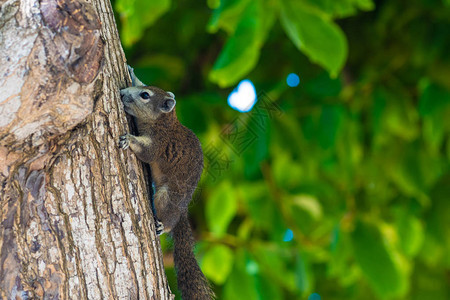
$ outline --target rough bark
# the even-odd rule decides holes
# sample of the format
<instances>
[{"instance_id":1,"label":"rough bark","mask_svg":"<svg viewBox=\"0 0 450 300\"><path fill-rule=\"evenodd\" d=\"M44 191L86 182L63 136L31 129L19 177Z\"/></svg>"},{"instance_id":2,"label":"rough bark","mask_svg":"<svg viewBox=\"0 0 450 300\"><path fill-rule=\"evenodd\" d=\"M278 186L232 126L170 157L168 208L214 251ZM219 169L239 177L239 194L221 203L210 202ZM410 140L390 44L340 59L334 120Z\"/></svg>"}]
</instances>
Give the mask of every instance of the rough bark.
<instances>
[{"instance_id":1,"label":"rough bark","mask_svg":"<svg viewBox=\"0 0 450 300\"><path fill-rule=\"evenodd\" d=\"M124 79L129 77L109 0L94 0L87 2L76 0L0 0L0 242L0 299L173 299L168 287L162 263L159 240L156 236L142 166L130 152L124 152L117 148L118 136L128 131L127 120L120 103L119 89L128 86Z\"/></svg>"}]
</instances>

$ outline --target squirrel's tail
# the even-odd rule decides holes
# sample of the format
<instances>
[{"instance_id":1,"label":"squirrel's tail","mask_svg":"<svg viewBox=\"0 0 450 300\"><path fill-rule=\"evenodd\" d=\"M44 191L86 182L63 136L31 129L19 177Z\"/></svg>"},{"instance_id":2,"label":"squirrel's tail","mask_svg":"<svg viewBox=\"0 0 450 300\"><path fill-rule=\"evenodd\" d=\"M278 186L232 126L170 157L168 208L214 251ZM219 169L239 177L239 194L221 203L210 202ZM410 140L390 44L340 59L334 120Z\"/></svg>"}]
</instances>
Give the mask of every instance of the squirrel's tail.
<instances>
[{"instance_id":1,"label":"squirrel's tail","mask_svg":"<svg viewBox=\"0 0 450 300\"><path fill-rule=\"evenodd\" d=\"M184 212L181 216L179 221L172 231L172 234L174 242L174 262L177 274L177 280L178 288L182 295L182 300L209 300L214 298L214 294L212 291L206 278L202 272L196 260L193 252L194 240L191 227L187 218L187 216Z\"/></svg>"}]
</instances>

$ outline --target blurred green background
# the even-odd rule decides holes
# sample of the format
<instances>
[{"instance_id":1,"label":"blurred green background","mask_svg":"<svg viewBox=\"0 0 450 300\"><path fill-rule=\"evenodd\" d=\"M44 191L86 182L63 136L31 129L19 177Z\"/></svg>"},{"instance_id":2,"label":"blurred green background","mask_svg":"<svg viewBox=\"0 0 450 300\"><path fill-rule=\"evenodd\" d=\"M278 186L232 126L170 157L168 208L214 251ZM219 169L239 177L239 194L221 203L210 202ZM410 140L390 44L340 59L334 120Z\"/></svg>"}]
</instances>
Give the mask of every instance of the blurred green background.
<instances>
[{"instance_id":1,"label":"blurred green background","mask_svg":"<svg viewBox=\"0 0 450 300\"><path fill-rule=\"evenodd\" d=\"M199 136L205 152L205 171L191 207L191 219L199 242L196 250L202 269L211 282L219 299L450 299L450 0L379 1L365 0L181 0L117 0L113 2L127 59L143 82L174 92L177 96L177 113L181 121ZM172 290L178 295L171 256L170 237L162 237L166 268ZM252 98L253 86L258 97L255 106L245 114L229 106L227 99L235 91L234 101ZM236 88L242 79L250 80L242 90Z\"/></svg>"}]
</instances>

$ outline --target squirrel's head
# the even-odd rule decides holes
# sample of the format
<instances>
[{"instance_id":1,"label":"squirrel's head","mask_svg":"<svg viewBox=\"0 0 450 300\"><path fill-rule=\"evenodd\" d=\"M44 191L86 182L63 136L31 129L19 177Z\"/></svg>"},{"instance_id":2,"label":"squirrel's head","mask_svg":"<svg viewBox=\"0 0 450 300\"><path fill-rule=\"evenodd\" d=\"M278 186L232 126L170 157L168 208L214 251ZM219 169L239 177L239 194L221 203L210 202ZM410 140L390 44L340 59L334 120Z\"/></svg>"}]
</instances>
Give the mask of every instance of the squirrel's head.
<instances>
[{"instance_id":1,"label":"squirrel's head","mask_svg":"<svg viewBox=\"0 0 450 300\"><path fill-rule=\"evenodd\" d=\"M161 115L170 113L174 108L176 103L174 94L170 92L167 92L159 88L151 86L138 86L134 87L131 87L120 90L120 93L124 108L127 113L141 120L153 121L159 118Z\"/></svg>"}]
</instances>

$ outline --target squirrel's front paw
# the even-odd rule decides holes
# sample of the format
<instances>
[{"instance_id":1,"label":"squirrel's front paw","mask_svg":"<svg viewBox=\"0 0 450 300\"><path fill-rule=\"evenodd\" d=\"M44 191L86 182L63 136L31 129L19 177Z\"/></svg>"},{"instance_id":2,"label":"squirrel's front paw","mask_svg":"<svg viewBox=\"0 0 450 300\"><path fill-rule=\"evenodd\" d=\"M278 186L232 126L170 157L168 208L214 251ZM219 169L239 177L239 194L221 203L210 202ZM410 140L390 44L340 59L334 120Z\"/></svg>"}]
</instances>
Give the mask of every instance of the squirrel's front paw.
<instances>
[{"instance_id":1,"label":"squirrel's front paw","mask_svg":"<svg viewBox=\"0 0 450 300\"><path fill-rule=\"evenodd\" d=\"M163 223L158 220L157 219L155 223L156 231L156 232L158 236L162 234L164 230L164 226Z\"/></svg>"},{"instance_id":2,"label":"squirrel's front paw","mask_svg":"<svg viewBox=\"0 0 450 300\"><path fill-rule=\"evenodd\" d=\"M124 150L128 148L130 143L129 138L129 134L127 134L129 133L125 134L119 137L119 148L124 149Z\"/></svg>"}]
</instances>

